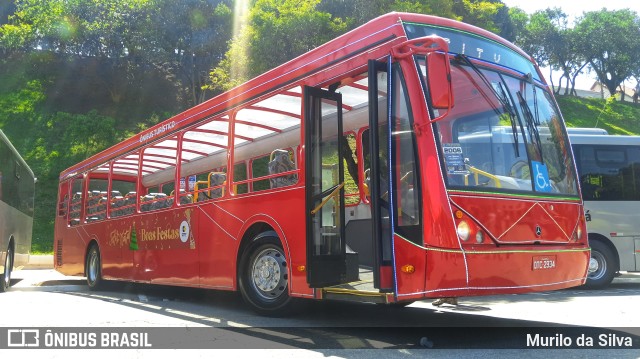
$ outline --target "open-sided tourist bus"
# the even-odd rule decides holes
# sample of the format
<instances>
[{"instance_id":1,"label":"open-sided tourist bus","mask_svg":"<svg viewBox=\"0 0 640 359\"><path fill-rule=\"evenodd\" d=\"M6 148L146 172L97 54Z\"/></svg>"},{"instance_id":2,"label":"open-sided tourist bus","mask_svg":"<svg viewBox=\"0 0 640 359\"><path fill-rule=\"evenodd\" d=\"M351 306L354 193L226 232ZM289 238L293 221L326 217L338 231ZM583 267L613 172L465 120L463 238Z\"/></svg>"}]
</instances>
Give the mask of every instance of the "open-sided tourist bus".
<instances>
[{"instance_id":1,"label":"open-sided tourist bus","mask_svg":"<svg viewBox=\"0 0 640 359\"><path fill-rule=\"evenodd\" d=\"M242 291L243 298L260 313L283 312L292 298L338 299L401 304L426 298L487 295L559 289L584 284L589 257L582 204L573 159L564 124L553 97L532 58L513 45L490 32L452 20L417 14L391 13L374 20L206 102L177 115L62 172L55 235L56 269L68 275L86 275L92 289L107 279ZM509 143L492 143L492 135L506 126L519 134L509 137Z\"/></svg>"}]
</instances>

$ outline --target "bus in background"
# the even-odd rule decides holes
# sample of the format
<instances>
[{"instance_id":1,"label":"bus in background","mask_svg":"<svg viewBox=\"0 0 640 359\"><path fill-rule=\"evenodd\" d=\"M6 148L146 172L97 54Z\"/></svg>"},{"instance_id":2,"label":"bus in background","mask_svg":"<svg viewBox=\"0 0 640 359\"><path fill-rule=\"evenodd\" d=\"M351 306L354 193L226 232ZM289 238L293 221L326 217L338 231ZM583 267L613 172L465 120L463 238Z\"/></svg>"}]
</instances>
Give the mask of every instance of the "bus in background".
<instances>
[{"instance_id":1,"label":"bus in background","mask_svg":"<svg viewBox=\"0 0 640 359\"><path fill-rule=\"evenodd\" d=\"M403 305L426 298L506 294L559 289L584 284L589 257L583 210L572 154L564 124L551 92L531 57L495 34L460 22L424 15L391 12L374 20L206 102L173 117L60 173L60 182L54 244L56 270L68 275L86 275L89 287L96 290L104 279L241 291L243 299L260 314L283 313L294 298L341 300ZM513 135L493 140L507 126Z\"/></svg>"},{"instance_id":2,"label":"bus in background","mask_svg":"<svg viewBox=\"0 0 640 359\"><path fill-rule=\"evenodd\" d=\"M35 183L34 174L1 130L0 131L0 275L0 293L8 290L11 284L11 276L14 268L24 265L28 262L32 239L32 235Z\"/></svg>"},{"instance_id":3,"label":"bus in background","mask_svg":"<svg viewBox=\"0 0 640 359\"><path fill-rule=\"evenodd\" d=\"M608 286L619 271L640 271L640 214L639 210L640 200L640 136L624 136L608 135L604 130L599 134L587 134L583 131L570 129L569 133L574 153L582 190L591 256L586 287L603 288Z\"/></svg>"}]
</instances>

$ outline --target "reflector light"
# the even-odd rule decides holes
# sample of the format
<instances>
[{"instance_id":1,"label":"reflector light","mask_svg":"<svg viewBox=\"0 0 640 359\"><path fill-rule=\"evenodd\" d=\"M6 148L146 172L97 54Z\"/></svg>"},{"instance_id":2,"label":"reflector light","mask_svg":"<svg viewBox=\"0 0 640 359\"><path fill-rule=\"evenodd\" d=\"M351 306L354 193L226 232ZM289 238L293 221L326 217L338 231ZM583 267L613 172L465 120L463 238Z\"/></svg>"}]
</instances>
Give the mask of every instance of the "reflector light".
<instances>
[{"instance_id":1,"label":"reflector light","mask_svg":"<svg viewBox=\"0 0 640 359\"><path fill-rule=\"evenodd\" d=\"M408 264L401 266L401 271L404 273L410 274L415 272L415 267L412 265Z\"/></svg>"},{"instance_id":2,"label":"reflector light","mask_svg":"<svg viewBox=\"0 0 640 359\"><path fill-rule=\"evenodd\" d=\"M300 272L304 272L306 269L307 268L303 265L301 265L297 267L297 270Z\"/></svg>"}]
</instances>

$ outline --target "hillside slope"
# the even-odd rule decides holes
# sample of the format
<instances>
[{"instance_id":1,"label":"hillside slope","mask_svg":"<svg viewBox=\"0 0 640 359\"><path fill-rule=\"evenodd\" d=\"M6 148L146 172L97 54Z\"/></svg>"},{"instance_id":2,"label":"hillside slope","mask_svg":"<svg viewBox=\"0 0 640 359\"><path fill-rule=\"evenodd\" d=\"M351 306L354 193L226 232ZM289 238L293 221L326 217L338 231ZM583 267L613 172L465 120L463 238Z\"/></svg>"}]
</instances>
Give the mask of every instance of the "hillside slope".
<instances>
[{"instance_id":1,"label":"hillside slope","mask_svg":"<svg viewBox=\"0 0 640 359\"><path fill-rule=\"evenodd\" d=\"M556 96L558 102L565 121L568 127L578 127L599 128L606 129L610 134L629 135L636 135L640 134L640 104L636 104L625 102L619 102L612 99L608 100L579 98L570 96Z\"/></svg>"}]
</instances>

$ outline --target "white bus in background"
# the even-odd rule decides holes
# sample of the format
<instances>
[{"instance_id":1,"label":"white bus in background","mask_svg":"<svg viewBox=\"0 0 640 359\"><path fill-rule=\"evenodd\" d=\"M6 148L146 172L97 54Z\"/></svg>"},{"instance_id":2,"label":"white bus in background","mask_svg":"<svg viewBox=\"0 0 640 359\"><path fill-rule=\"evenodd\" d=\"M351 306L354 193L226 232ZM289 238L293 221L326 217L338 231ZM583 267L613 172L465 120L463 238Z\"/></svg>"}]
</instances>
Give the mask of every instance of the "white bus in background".
<instances>
[{"instance_id":1,"label":"white bus in background","mask_svg":"<svg viewBox=\"0 0 640 359\"><path fill-rule=\"evenodd\" d=\"M32 239L33 214L34 204L35 183L34 174L1 130L0 133L0 276L0 293L5 291L11 286L11 275L14 268L24 265L28 262Z\"/></svg>"},{"instance_id":2,"label":"white bus in background","mask_svg":"<svg viewBox=\"0 0 640 359\"><path fill-rule=\"evenodd\" d=\"M583 196L591 256L586 287L603 288L609 285L619 271L640 271L640 136L628 136L608 135L603 129L567 129L574 153Z\"/></svg>"}]
</instances>

